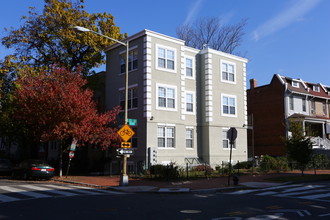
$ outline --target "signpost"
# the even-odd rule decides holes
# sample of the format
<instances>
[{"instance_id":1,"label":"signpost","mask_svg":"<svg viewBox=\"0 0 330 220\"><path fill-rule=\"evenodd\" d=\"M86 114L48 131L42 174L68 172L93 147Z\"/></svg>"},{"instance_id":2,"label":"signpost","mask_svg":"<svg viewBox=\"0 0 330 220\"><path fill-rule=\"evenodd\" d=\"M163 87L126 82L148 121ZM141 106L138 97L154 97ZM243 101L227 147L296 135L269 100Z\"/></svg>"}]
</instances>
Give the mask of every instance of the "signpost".
<instances>
[{"instance_id":1,"label":"signpost","mask_svg":"<svg viewBox=\"0 0 330 220\"><path fill-rule=\"evenodd\" d=\"M232 160L232 152L233 144L234 144L237 137L237 129L233 127L231 127L227 132L227 139L229 139L230 145L230 151L229 166L228 183L228 187L230 184L230 179L232 167L231 158Z\"/></svg>"},{"instance_id":2,"label":"signpost","mask_svg":"<svg viewBox=\"0 0 330 220\"><path fill-rule=\"evenodd\" d=\"M117 150L117 154L120 155L133 155L134 153L134 149L128 148L118 148Z\"/></svg>"},{"instance_id":3,"label":"signpost","mask_svg":"<svg viewBox=\"0 0 330 220\"><path fill-rule=\"evenodd\" d=\"M135 133L130 126L126 123L127 121L127 109L126 110L125 125L119 129L117 133L121 137L123 141L121 144L122 148L120 149L127 149L125 150L120 150L119 155L123 155L123 174L120 179L120 185L123 186L127 185L128 183L128 178L126 169L127 165L127 156L134 153L132 149L130 149L131 145L131 143L127 142ZM125 104L126 108L127 108L127 99Z\"/></svg>"}]
</instances>

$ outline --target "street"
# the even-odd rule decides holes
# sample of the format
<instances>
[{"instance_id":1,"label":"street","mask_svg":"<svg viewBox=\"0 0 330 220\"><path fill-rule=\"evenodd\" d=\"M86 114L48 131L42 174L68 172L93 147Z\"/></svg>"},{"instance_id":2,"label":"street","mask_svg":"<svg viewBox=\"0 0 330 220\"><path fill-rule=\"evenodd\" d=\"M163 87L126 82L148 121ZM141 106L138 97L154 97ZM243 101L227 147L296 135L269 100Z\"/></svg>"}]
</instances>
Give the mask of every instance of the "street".
<instances>
[{"instance_id":1,"label":"street","mask_svg":"<svg viewBox=\"0 0 330 220\"><path fill-rule=\"evenodd\" d=\"M284 187L230 192L206 193L124 193L108 191L70 185L51 184L46 181L41 183L17 183L1 180L0 189L0 196L8 196L19 199L12 201L2 202L0 208L0 219L113 219L148 219L157 220L168 219L193 220L197 219L218 220L224 219L233 220L279 219L329 219L330 213L330 205L329 186L325 184L295 184ZM39 194L48 196L38 196ZM30 188L29 192L26 187Z\"/></svg>"}]
</instances>

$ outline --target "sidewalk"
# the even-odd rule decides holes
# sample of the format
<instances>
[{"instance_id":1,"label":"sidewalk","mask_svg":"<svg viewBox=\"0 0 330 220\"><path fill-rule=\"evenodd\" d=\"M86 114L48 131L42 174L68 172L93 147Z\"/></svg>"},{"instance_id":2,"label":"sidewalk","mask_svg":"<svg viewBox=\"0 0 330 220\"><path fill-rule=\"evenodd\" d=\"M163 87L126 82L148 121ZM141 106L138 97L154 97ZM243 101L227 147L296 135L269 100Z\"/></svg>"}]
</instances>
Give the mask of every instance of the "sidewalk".
<instances>
[{"instance_id":1,"label":"sidewalk","mask_svg":"<svg viewBox=\"0 0 330 220\"><path fill-rule=\"evenodd\" d=\"M70 184L77 184L119 191L132 192L202 192L221 191L247 187L252 188L261 188L285 184L287 183L278 183L270 181L269 178L284 176L300 176L301 174L299 170L294 171L290 171L283 173L276 173L260 175L261 174L255 175L248 174L239 176L239 182L237 186L234 185L232 178L230 178L230 183L228 187L228 177L226 176L209 178L203 178L178 181L171 181L136 178L131 178L130 176L127 186L120 186L120 176L80 176L56 177L52 180ZM318 170L316 174L330 174L330 170ZM311 171L305 171L304 174L314 174L314 171L310 170Z\"/></svg>"},{"instance_id":2,"label":"sidewalk","mask_svg":"<svg viewBox=\"0 0 330 220\"><path fill-rule=\"evenodd\" d=\"M284 183L279 183L269 182L268 178L270 178L282 175L298 175L296 174L290 174L283 173L279 174L255 175L245 175L239 176L239 184L236 186L234 186L232 178L230 178L230 186L228 186L228 176L209 178L204 178L187 180L179 181L166 181L137 178L129 178L128 185L126 186L120 186L120 176L79 176L57 177L53 180L66 183L75 184L79 184L88 185L88 186L105 188L113 190L129 192L174 192L207 191L217 191L235 188L250 187L254 187L259 188L272 186L282 184Z\"/></svg>"}]
</instances>

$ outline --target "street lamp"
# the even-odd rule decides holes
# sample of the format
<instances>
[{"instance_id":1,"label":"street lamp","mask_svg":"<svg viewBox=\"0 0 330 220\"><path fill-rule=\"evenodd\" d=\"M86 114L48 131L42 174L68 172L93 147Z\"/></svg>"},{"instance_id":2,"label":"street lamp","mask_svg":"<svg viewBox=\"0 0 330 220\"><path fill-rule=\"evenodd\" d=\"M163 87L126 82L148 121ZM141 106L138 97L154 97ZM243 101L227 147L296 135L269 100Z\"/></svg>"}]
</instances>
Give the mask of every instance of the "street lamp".
<instances>
[{"instance_id":1,"label":"street lamp","mask_svg":"<svg viewBox=\"0 0 330 220\"><path fill-rule=\"evenodd\" d=\"M117 40L102 34L86 28L84 27L78 26L74 26L73 29L79 32L90 32L94 34L98 35L113 41L122 45L126 47L126 62L125 81L125 96L124 121L125 125L127 124L128 120L128 77L129 49L129 42L127 39L126 43ZM125 186L128 185L127 166L127 155L124 154L123 157L123 171L121 176L120 177L120 184L121 186Z\"/></svg>"}]
</instances>

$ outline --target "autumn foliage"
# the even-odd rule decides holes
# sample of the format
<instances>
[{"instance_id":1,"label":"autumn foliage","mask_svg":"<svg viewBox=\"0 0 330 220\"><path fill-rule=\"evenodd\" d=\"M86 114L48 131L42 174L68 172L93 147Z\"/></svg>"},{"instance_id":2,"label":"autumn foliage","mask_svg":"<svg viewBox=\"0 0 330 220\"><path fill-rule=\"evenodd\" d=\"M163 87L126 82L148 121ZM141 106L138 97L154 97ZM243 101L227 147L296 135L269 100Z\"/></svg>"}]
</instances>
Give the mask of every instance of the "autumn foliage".
<instances>
[{"instance_id":1,"label":"autumn foliage","mask_svg":"<svg viewBox=\"0 0 330 220\"><path fill-rule=\"evenodd\" d=\"M118 137L115 126L116 118L119 108L103 113L98 113L95 102L92 100L93 92L89 89L83 89L87 82L80 74L79 70L75 72L71 72L65 68L53 66L50 72L43 72L40 74L24 76L16 80L17 89L14 94L15 104L15 109L14 117L22 121L34 130L35 135L42 141L77 139L81 143L89 143L106 148L116 142Z\"/></svg>"}]
</instances>

